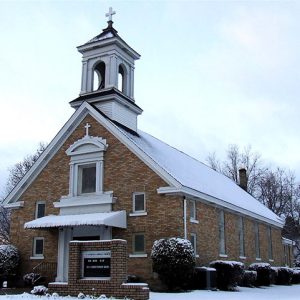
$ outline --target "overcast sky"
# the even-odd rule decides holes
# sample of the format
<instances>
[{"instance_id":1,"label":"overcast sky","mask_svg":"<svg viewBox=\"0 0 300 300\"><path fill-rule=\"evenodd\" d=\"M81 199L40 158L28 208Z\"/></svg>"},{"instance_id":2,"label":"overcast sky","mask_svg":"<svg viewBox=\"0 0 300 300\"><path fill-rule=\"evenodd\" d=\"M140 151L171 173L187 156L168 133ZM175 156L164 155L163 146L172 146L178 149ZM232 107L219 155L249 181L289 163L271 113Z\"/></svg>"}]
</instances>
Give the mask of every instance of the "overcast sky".
<instances>
[{"instance_id":1,"label":"overcast sky","mask_svg":"<svg viewBox=\"0 0 300 300\"><path fill-rule=\"evenodd\" d=\"M67 103L78 96L80 90L81 68L81 57L76 48L101 32L106 26L105 14L111 5L117 13L114 17L114 25L121 37L142 56L136 63L135 76L135 101L145 111L139 118L139 128L203 161L210 152L216 151L217 155L223 157L229 144L237 144L242 148L248 145L261 154L266 162L294 170L300 181L300 83L300 1L115 1L2 1L0 3L0 98L1 108L0 127L0 192L4 185L8 174L7 169L26 155L34 152L40 141L50 142L74 111Z\"/></svg>"}]
</instances>

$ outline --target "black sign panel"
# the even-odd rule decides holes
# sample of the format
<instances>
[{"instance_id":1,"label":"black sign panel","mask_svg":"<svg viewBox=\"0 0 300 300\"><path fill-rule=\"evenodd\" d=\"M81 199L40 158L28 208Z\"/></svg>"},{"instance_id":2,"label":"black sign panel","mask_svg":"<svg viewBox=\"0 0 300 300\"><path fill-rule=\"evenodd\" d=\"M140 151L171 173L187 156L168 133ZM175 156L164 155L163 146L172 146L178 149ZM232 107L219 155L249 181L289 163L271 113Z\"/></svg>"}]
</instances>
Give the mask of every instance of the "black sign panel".
<instances>
[{"instance_id":1,"label":"black sign panel","mask_svg":"<svg viewBox=\"0 0 300 300\"><path fill-rule=\"evenodd\" d=\"M85 278L110 278L111 268L111 251L109 250L107 251L83 251L82 256L82 277Z\"/></svg>"},{"instance_id":2,"label":"black sign panel","mask_svg":"<svg viewBox=\"0 0 300 300\"><path fill-rule=\"evenodd\" d=\"M84 258L83 267L83 277L110 277L111 263L111 259L109 258Z\"/></svg>"}]
</instances>

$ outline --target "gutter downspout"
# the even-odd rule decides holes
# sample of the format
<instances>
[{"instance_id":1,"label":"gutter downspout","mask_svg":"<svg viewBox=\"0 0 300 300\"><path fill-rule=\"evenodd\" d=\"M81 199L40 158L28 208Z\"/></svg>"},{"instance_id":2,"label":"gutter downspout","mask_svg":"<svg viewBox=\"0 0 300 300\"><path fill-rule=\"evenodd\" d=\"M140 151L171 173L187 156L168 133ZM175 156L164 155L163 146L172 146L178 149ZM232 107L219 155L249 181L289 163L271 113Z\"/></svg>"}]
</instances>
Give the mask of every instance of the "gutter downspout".
<instances>
[{"instance_id":1,"label":"gutter downspout","mask_svg":"<svg viewBox=\"0 0 300 300\"><path fill-rule=\"evenodd\" d=\"M183 211L184 217L183 215L184 223L184 239L187 239L187 214L186 216L187 212L187 201L185 195L183 198Z\"/></svg>"}]
</instances>

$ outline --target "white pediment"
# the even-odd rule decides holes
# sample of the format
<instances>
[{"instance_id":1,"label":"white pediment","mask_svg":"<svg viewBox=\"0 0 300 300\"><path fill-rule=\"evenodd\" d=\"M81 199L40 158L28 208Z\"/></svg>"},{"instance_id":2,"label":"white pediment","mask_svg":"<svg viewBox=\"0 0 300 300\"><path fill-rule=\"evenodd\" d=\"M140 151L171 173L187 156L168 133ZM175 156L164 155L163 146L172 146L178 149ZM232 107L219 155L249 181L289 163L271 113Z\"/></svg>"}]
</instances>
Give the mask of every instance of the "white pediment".
<instances>
[{"instance_id":1,"label":"white pediment","mask_svg":"<svg viewBox=\"0 0 300 300\"><path fill-rule=\"evenodd\" d=\"M78 140L74 143L66 150L66 154L69 156L85 154L106 151L106 150L108 146L106 142L106 139L104 139L100 137L95 137L87 135L80 139Z\"/></svg>"}]
</instances>

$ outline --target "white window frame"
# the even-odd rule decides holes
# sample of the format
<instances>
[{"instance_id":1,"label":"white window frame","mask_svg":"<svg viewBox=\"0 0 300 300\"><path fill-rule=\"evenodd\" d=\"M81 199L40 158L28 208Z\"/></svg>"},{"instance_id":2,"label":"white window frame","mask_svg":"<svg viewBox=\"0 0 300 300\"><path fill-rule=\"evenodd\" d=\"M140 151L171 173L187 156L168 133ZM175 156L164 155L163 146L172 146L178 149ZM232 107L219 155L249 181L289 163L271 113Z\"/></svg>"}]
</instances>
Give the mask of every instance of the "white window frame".
<instances>
[{"instance_id":1,"label":"white window frame","mask_svg":"<svg viewBox=\"0 0 300 300\"><path fill-rule=\"evenodd\" d=\"M260 255L261 257L260 244L260 238L259 225L256 221L254 224L255 243L255 252L256 260L261 260L261 259Z\"/></svg>"},{"instance_id":2,"label":"white window frame","mask_svg":"<svg viewBox=\"0 0 300 300\"><path fill-rule=\"evenodd\" d=\"M43 259L44 257L45 241L44 237L35 237L33 238L33 242L32 257L30 258L35 259ZM43 249L42 254L40 254L36 253L36 244L37 240L42 240L43 242Z\"/></svg>"},{"instance_id":3,"label":"white window frame","mask_svg":"<svg viewBox=\"0 0 300 300\"><path fill-rule=\"evenodd\" d=\"M239 256L241 259L245 259L245 243L244 226L244 219L241 215L238 220L238 224L239 242Z\"/></svg>"},{"instance_id":4,"label":"white window frame","mask_svg":"<svg viewBox=\"0 0 300 300\"><path fill-rule=\"evenodd\" d=\"M132 195L132 213L129 214L129 216L145 216L147 215L146 206L146 193L144 192L134 192ZM135 207L135 199L136 201L135 197L138 195L144 195L144 210L136 210Z\"/></svg>"},{"instance_id":5,"label":"white window frame","mask_svg":"<svg viewBox=\"0 0 300 300\"><path fill-rule=\"evenodd\" d=\"M227 256L226 251L226 241L225 224L225 214L223 210L220 210L219 213L218 220L219 238L219 256L223 257L226 256Z\"/></svg>"},{"instance_id":6,"label":"white window frame","mask_svg":"<svg viewBox=\"0 0 300 300\"><path fill-rule=\"evenodd\" d=\"M146 196L145 192L134 192L133 195L133 212L136 213L146 212ZM142 210L137 210L135 209L136 205L135 207L136 196L140 196L138 195L143 195L144 197L144 209Z\"/></svg>"},{"instance_id":7,"label":"white window frame","mask_svg":"<svg viewBox=\"0 0 300 300\"><path fill-rule=\"evenodd\" d=\"M92 162L90 163L78 164L77 167L77 195L84 195L93 194L97 192L97 166L96 162ZM95 187L95 191L93 192L87 193L83 193L82 190L82 173L84 168L88 168L89 167L95 167L95 173L96 171L95 177L96 175Z\"/></svg>"},{"instance_id":8,"label":"white window frame","mask_svg":"<svg viewBox=\"0 0 300 300\"><path fill-rule=\"evenodd\" d=\"M196 200L189 200L190 212L190 221L194 221L197 220L197 213L196 208L197 210L196 204Z\"/></svg>"},{"instance_id":9,"label":"white window frame","mask_svg":"<svg viewBox=\"0 0 300 300\"><path fill-rule=\"evenodd\" d=\"M133 254L136 255L142 255L146 254L146 244L145 233L141 232L139 233L134 233L132 239L132 246ZM137 236L143 236L144 238L144 247L143 251L136 251L135 245L136 237Z\"/></svg>"},{"instance_id":10,"label":"white window frame","mask_svg":"<svg viewBox=\"0 0 300 300\"><path fill-rule=\"evenodd\" d=\"M267 228L268 244L268 251L269 261L273 261L273 250L272 235L272 227L270 226L268 227Z\"/></svg>"},{"instance_id":11,"label":"white window frame","mask_svg":"<svg viewBox=\"0 0 300 300\"><path fill-rule=\"evenodd\" d=\"M44 215L42 216L43 218L46 214L46 201L42 200L40 200L36 202L35 217L35 219L38 219L38 209L39 205L42 205L42 203L45 207L44 211ZM40 216L39 218L41 218Z\"/></svg>"},{"instance_id":12,"label":"white window frame","mask_svg":"<svg viewBox=\"0 0 300 300\"><path fill-rule=\"evenodd\" d=\"M69 197L75 197L79 196L82 197L92 195L98 195L103 194L104 160L104 153L108 146L105 139L103 139L100 137L96 137L85 135L83 138L77 141L66 150L66 154L70 157L70 166L69 189ZM91 193L81 193L79 173L80 173L80 167L87 165L92 165L95 164L96 168L96 183L95 192Z\"/></svg>"},{"instance_id":13,"label":"white window frame","mask_svg":"<svg viewBox=\"0 0 300 300\"><path fill-rule=\"evenodd\" d=\"M197 252L197 234L195 233L191 233L190 236L190 241L194 249L195 258L196 257L198 257ZM193 244L194 242L194 246Z\"/></svg>"}]
</instances>

